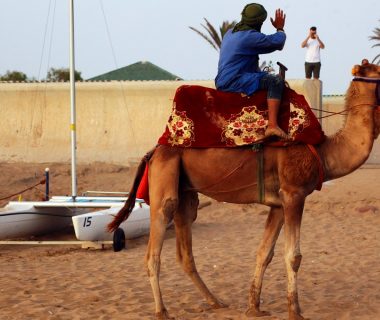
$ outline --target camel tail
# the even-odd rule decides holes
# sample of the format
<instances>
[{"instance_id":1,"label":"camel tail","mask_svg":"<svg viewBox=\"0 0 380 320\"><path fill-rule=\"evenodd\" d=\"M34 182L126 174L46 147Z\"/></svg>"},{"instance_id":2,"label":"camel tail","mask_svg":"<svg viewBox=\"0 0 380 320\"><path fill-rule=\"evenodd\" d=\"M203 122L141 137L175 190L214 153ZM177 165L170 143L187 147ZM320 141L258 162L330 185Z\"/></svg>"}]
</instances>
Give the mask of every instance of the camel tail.
<instances>
[{"instance_id":1,"label":"camel tail","mask_svg":"<svg viewBox=\"0 0 380 320\"><path fill-rule=\"evenodd\" d=\"M113 220L108 224L107 229L110 232L114 232L119 226L123 221L127 220L135 205L136 196L139 185L144 173L147 163L153 155L155 149L153 149L144 156L140 163L138 167L132 187L128 195L128 198L121 210L117 213Z\"/></svg>"}]
</instances>

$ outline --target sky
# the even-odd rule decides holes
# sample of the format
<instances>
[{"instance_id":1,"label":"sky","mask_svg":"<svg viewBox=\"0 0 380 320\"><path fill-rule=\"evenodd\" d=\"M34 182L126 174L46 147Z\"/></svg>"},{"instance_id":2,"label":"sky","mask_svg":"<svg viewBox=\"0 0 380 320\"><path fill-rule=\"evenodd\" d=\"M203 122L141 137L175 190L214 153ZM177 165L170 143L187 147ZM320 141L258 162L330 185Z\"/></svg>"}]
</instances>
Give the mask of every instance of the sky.
<instances>
[{"instance_id":1,"label":"sky","mask_svg":"<svg viewBox=\"0 0 380 320\"><path fill-rule=\"evenodd\" d=\"M139 0L75 0L75 58L76 70L80 71L85 79L140 61L149 61L170 72L187 80L210 80L216 77L219 53L188 27L201 28L205 16L216 28L225 20L240 20L240 14L247 1L233 0ZM267 0L259 2L267 8L269 18L264 22L262 32L268 34L276 32L268 19L274 16L275 9L282 8L286 14L285 30L287 38L284 50L261 56L261 61L280 61L288 67L287 79L302 79L304 75L304 63L305 51L300 45L307 35L310 26L317 25L319 37L327 47L321 51L322 66L321 73L324 94L344 94L351 77L351 68L365 58L372 60L380 51L379 47L371 48L376 42L368 40L375 27L380 27L380 0L355 1L351 0L284 0L280 1ZM0 52L0 74L4 74L7 70L17 70L26 73L29 78L44 79L49 68L69 67L69 0L0 0L0 40L2 45Z\"/></svg>"}]
</instances>

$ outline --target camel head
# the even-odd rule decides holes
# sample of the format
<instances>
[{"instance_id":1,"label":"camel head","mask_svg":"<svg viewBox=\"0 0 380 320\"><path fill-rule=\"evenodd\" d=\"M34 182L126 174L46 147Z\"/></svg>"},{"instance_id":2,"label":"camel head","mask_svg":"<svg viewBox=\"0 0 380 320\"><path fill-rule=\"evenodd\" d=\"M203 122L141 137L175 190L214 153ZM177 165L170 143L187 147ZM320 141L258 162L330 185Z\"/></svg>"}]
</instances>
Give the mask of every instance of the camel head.
<instances>
[{"instance_id":1,"label":"camel head","mask_svg":"<svg viewBox=\"0 0 380 320\"><path fill-rule=\"evenodd\" d=\"M355 65L352 70L352 73L355 78L354 79L355 85L352 89L350 93L354 95L362 95L368 97L373 98L374 108L374 117L373 115L374 123L374 136L375 140L379 135L380 131L380 65L370 64L367 59L363 59L362 64L360 65Z\"/></svg>"}]
</instances>

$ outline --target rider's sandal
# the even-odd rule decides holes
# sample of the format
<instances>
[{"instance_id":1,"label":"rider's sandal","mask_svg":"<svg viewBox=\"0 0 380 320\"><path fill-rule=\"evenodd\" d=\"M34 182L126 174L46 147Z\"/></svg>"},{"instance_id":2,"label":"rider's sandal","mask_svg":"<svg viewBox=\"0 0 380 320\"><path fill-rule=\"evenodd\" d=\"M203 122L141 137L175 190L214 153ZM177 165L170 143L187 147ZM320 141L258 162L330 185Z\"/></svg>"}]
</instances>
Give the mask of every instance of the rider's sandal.
<instances>
[{"instance_id":1,"label":"rider's sandal","mask_svg":"<svg viewBox=\"0 0 380 320\"><path fill-rule=\"evenodd\" d=\"M273 128L267 128L265 132L265 138L271 137L272 136L276 136L282 139L287 140L289 139L289 137L281 128L277 127Z\"/></svg>"}]
</instances>

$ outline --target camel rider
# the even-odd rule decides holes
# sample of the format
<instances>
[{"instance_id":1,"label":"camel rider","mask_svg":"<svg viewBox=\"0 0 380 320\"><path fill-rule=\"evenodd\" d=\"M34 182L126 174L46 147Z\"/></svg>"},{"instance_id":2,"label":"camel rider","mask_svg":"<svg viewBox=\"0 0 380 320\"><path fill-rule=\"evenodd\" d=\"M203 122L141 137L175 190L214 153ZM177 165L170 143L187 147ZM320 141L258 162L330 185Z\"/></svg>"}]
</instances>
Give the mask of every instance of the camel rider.
<instances>
[{"instance_id":1,"label":"camel rider","mask_svg":"<svg viewBox=\"0 0 380 320\"><path fill-rule=\"evenodd\" d=\"M285 81L278 76L259 71L259 54L270 53L277 50L282 50L284 46L286 38L283 27L284 27L286 15L279 9L276 10L275 19L270 19L277 32L270 35L266 35L260 32L263 23L267 17L267 13L264 7L259 4L253 3L245 6L242 12L242 16L241 20L232 30L228 30L223 39L220 52L220 57L218 67L218 73L215 80L216 88L222 91L237 92L251 95L258 90L264 89L268 91L267 97L268 109L268 126L265 133L265 137L277 136L286 140L287 134L278 126L277 119Z\"/></svg>"}]
</instances>

